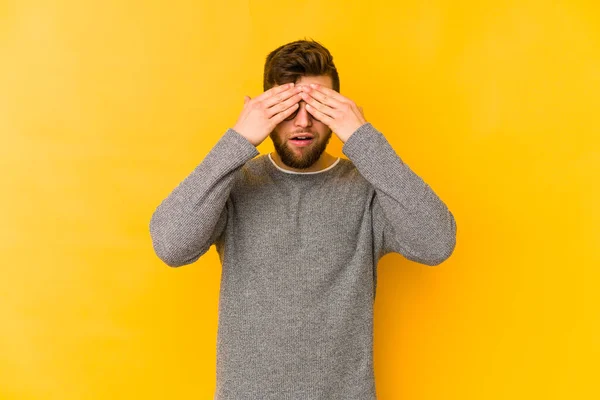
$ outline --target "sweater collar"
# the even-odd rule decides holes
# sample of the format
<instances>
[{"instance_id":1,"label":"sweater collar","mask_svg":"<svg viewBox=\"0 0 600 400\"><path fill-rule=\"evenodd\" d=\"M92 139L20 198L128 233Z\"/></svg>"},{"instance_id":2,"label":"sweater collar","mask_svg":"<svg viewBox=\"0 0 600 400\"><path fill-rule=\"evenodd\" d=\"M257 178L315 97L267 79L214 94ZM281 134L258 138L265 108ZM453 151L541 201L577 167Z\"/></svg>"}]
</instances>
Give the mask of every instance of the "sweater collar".
<instances>
[{"instance_id":1,"label":"sweater collar","mask_svg":"<svg viewBox=\"0 0 600 400\"><path fill-rule=\"evenodd\" d=\"M304 172L291 171L291 170L284 169L277 165L273 159L272 158L270 153L269 152L268 157L268 158L273 165L275 167L279 170L286 173L290 174L301 175L310 175L317 174L328 171L329 170L335 167L340 161L340 157L338 157L336 161L333 164L326 168L318 171Z\"/></svg>"}]
</instances>

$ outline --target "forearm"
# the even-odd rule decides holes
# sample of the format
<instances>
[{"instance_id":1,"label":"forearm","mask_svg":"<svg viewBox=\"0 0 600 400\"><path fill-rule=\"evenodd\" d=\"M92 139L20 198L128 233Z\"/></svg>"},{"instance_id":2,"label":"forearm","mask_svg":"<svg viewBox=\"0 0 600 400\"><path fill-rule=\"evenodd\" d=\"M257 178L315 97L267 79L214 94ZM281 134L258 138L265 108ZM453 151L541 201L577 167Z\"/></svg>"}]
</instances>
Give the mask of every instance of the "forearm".
<instances>
[{"instance_id":1,"label":"forearm","mask_svg":"<svg viewBox=\"0 0 600 400\"><path fill-rule=\"evenodd\" d=\"M223 220L225 205L234 182L235 172L249 160L259 154L255 146L232 129L228 129L199 165L161 202L152 215L149 226L153 247L158 257L170 266L181 266L195 261L209 249L215 238L217 223Z\"/></svg>"},{"instance_id":2,"label":"forearm","mask_svg":"<svg viewBox=\"0 0 600 400\"><path fill-rule=\"evenodd\" d=\"M456 234L456 221L444 202L436 194L427 183L410 169L395 152L385 137L369 123L362 126L349 137L342 150L356 166L362 176L374 186L379 207L385 218L387 227L386 232L388 250L398 252L413 260L430 265L437 265L450 256L455 246Z\"/></svg>"}]
</instances>

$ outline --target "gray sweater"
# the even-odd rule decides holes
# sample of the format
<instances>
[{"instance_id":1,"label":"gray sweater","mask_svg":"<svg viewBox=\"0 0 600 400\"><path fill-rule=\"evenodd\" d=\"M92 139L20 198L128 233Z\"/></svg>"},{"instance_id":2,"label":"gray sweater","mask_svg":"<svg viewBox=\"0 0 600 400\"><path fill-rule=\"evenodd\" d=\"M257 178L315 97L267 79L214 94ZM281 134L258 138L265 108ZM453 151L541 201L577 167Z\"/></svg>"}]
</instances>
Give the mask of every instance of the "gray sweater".
<instances>
[{"instance_id":1,"label":"gray sweater","mask_svg":"<svg viewBox=\"0 0 600 400\"><path fill-rule=\"evenodd\" d=\"M330 168L312 173L294 173L280 169L267 154L259 156L257 148L233 129L228 129L204 159L159 205L152 216L149 228L155 252L167 265L174 267L194 263L215 244L222 266L218 319L215 400L376 400L373 361L373 309L377 280L377 262L385 253L396 252L413 261L432 266L440 264L452 254L456 241L456 223L452 214L431 188L400 159L381 132L367 122L356 130L343 145L342 151L349 159L340 158Z\"/></svg>"}]
</instances>

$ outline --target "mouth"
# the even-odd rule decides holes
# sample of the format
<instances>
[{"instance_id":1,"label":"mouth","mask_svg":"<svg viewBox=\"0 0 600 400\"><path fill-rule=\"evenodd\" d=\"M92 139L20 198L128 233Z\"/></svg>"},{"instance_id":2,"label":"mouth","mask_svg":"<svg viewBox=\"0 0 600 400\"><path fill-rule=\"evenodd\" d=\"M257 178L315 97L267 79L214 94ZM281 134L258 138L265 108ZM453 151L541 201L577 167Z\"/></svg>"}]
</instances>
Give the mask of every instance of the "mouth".
<instances>
[{"instance_id":1,"label":"mouth","mask_svg":"<svg viewBox=\"0 0 600 400\"><path fill-rule=\"evenodd\" d=\"M301 134L297 135L288 140L296 146L301 147L310 145L313 141L314 139L312 135L308 134L304 135Z\"/></svg>"}]
</instances>

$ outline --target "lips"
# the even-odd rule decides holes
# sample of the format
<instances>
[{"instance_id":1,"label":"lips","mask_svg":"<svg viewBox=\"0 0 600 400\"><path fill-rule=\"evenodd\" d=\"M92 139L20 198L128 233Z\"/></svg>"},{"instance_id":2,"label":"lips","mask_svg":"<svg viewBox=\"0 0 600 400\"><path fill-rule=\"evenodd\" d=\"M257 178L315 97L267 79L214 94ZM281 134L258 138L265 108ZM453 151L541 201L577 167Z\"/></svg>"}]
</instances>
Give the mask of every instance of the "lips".
<instances>
[{"instance_id":1,"label":"lips","mask_svg":"<svg viewBox=\"0 0 600 400\"><path fill-rule=\"evenodd\" d=\"M296 134L290 138L289 141L295 145L299 147L302 147L310 145L313 141L313 136L309 134ZM304 139L298 139L300 138L306 138Z\"/></svg>"},{"instance_id":2,"label":"lips","mask_svg":"<svg viewBox=\"0 0 600 400\"><path fill-rule=\"evenodd\" d=\"M311 134L305 133L307 134L295 134L290 137L290 140L302 137L309 139L313 139L314 138L312 134Z\"/></svg>"}]
</instances>

